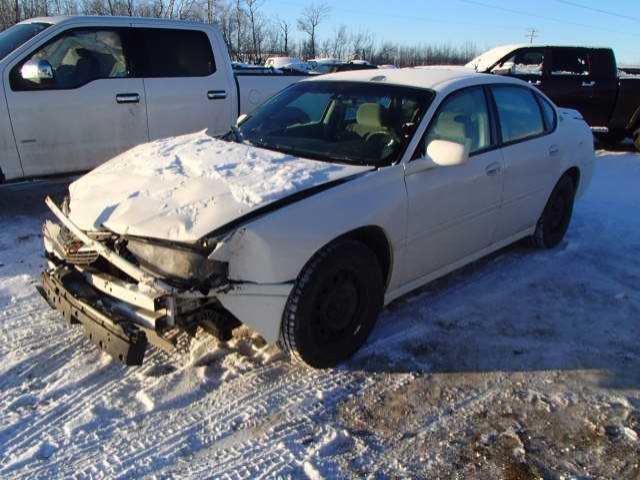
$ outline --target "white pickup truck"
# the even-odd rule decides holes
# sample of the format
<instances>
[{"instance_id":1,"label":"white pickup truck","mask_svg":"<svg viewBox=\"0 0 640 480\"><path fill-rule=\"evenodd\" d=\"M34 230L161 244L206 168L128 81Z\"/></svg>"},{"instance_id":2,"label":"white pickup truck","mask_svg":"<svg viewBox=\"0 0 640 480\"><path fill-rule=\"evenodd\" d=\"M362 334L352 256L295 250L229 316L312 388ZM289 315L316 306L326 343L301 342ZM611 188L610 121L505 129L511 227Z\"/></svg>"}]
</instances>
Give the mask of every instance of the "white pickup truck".
<instances>
[{"instance_id":1,"label":"white pickup truck","mask_svg":"<svg viewBox=\"0 0 640 480\"><path fill-rule=\"evenodd\" d=\"M235 74L222 35L214 26L191 22L125 17L91 17L76 16L35 18L20 23L0 34L0 66L3 94L0 98L0 181L88 170L134 146L155 139L207 129L210 135L224 134L242 113L248 113L272 95L305 76L282 73L271 74L246 72Z\"/></svg>"}]
</instances>

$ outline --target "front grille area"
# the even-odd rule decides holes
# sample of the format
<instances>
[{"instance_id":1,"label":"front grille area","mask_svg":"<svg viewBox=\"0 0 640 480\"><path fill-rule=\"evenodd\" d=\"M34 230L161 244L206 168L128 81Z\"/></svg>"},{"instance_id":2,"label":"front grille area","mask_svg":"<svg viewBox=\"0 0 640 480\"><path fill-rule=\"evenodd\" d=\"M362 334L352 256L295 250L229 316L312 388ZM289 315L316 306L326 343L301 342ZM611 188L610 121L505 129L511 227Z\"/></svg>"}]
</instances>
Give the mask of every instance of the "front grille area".
<instances>
[{"instance_id":1,"label":"front grille area","mask_svg":"<svg viewBox=\"0 0 640 480\"><path fill-rule=\"evenodd\" d=\"M51 251L48 253L53 253L65 261L72 264L82 266L87 266L93 264L99 257L98 253L86 246L67 229L55 223L47 221L44 226L43 230L43 234L45 238L45 243L49 243Z\"/></svg>"}]
</instances>

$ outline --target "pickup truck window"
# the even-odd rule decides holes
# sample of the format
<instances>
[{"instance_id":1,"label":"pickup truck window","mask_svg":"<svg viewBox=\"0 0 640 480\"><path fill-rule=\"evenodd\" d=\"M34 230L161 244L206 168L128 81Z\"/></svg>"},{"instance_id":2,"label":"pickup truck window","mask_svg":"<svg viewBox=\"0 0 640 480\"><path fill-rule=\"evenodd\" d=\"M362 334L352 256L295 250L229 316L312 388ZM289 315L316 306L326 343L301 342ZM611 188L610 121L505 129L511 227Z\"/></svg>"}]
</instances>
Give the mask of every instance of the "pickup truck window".
<instances>
[{"instance_id":1,"label":"pickup truck window","mask_svg":"<svg viewBox=\"0 0 640 480\"><path fill-rule=\"evenodd\" d=\"M425 145L428 145L431 141L440 139L454 142L469 146L470 154L486 149L492 145L490 116L483 88L479 87L463 90L452 95L444 101L430 127L426 137Z\"/></svg>"},{"instance_id":2,"label":"pickup truck window","mask_svg":"<svg viewBox=\"0 0 640 480\"><path fill-rule=\"evenodd\" d=\"M10 53L33 37L52 25L48 23L34 22L36 23L19 24L15 25L1 33L0 34L0 60L5 58Z\"/></svg>"},{"instance_id":3,"label":"pickup truck window","mask_svg":"<svg viewBox=\"0 0 640 480\"><path fill-rule=\"evenodd\" d=\"M568 75L577 76L589 76L591 72L588 52L586 50L574 49L557 48L552 51L551 75L556 76Z\"/></svg>"},{"instance_id":4,"label":"pickup truck window","mask_svg":"<svg viewBox=\"0 0 640 480\"><path fill-rule=\"evenodd\" d=\"M11 81L12 89L16 91L25 90L50 90L78 88L97 79L118 78L128 77L127 64L120 35L117 30L101 29L75 29L64 33L46 44L12 70ZM52 66L53 78L39 81L31 81L23 79L20 74L20 70L23 64L30 60L45 60Z\"/></svg>"},{"instance_id":5,"label":"pickup truck window","mask_svg":"<svg viewBox=\"0 0 640 480\"><path fill-rule=\"evenodd\" d=\"M240 126L240 138L258 147L307 158L325 161L361 165L383 166L391 164L399 160L433 98L434 94L430 90L379 84L337 81L312 81L295 84L269 100Z\"/></svg>"},{"instance_id":6,"label":"pickup truck window","mask_svg":"<svg viewBox=\"0 0 640 480\"><path fill-rule=\"evenodd\" d=\"M532 91L527 88L512 86L493 86L492 90L498 112L502 136L503 143L511 143L540 135L546 132L540 107Z\"/></svg>"},{"instance_id":7,"label":"pickup truck window","mask_svg":"<svg viewBox=\"0 0 640 480\"><path fill-rule=\"evenodd\" d=\"M131 44L137 46L135 63L136 76L148 78L193 77L204 77L213 74L216 70L215 62L209 39L205 32L192 30L157 28L136 28Z\"/></svg>"},{"instance_id":8,"label":"pickup truck window","mask_svg":"<svg viewBox=\"0 0 640 480\"><path fill-rule=\"evenodd\" d=\"M514 75L529 75L542 76L545 56L544 50L534 50L528 49L526 50L521 50L502 64L502 65L511 67Z\"/></svg>"}]
</instances>

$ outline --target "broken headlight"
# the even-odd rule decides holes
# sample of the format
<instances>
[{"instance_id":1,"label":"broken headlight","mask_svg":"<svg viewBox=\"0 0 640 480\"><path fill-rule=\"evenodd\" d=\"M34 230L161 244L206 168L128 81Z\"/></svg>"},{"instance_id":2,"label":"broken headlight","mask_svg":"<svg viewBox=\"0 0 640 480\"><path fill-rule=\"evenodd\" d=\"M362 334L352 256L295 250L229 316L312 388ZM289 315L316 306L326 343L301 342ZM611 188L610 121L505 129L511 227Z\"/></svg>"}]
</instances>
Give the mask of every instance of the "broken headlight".
<instances>
[{"instance_id":1,"label":"broken headlight","mask_svg":"<svg viewBox=\"0 0 640 480\"><path fill-rule=\"evenodd\" d=\"M146 240L128 238L127 243L127 249L139 262L141 266L152 272L168 278L175 278L183 280L191 280L204 281L213 277L226 276L227 264L207 258L206 254L187 247L172 245L165 245Z\"/></svg>"}]
</instances>

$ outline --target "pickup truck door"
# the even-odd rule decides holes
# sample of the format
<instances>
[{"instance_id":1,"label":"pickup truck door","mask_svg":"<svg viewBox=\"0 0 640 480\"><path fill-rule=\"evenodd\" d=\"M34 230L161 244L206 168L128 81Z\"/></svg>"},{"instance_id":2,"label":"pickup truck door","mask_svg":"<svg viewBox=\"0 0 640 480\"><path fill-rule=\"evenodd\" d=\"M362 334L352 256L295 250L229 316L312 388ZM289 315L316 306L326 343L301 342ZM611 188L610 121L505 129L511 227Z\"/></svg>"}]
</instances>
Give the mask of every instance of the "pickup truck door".
<instances>
[{"instance_id":1,"label":"pickup truck door","mask_svg":"<svg viewBox=\"0 0 640 480\"><path fill-rule=\"evenodd\" d=\"M15 139L25 176L32 176L88 170L131 147L148 141L144 87L141 79L130 78L130 73L123 30L115 27L84 27L69 29L61 33L54 34L25 56L9 65L2 76ZM45 60L51 65L52 78L33 81L23 79L20 72L23 64L30 59Z\"/></svg>"},{"instance_id":2,"label":"pickup truck door","mask_svg":"<svg viewBox=\"0 0 640 480\"><path fill-rule=\"evenodd\" d=\"M482 87L474 87L455 92L443 101L430 125L422 144L427 145L433 140L447 140L468 145L471 153L468 162L459 166L437 166L426 170L419 165L426 163L423 158L426 154L423 145L416 154L417 158L406 164L405 179L408 197L407 259L405 264L406 280L410 282L447 267L489 246L493 241L498 222L503 184L502 155L492 131L486 98Z\"/></svg>"},{"instance_id":3,"label":"pickup truck door","mask_svg":"<svg viewBox=\"0 0 640 480\"><path fill-rule=\"evenodd\" d=\"M187 27L150 27L144 23L134 23L134 35L136 39L136 70L144 80L148 113L149 133L151 140L207 129L210 135L219 135L227 132L238 116L236 84L231 71L231 65L228 55L219 51L222 40L211 31L200 30Z\"/></svg>"},{"instance_id":4,"label":"pickup truck door","mask_svg":"<svg viewBox=\"0 0 640 480\"><path fill-rule=\"evenodd\" d=\"M615 102L617 86L615 67L607 73L609 78L603 78L602 66L596 65L593 61L601 61L601 56L596 56L587 48L575 48L553 47L550 51L550 65L548 76L544 80L544 92L559 106L578 110L583 116L588 124L593 127L603 127L608 125L608 121Z\"/></svg>"}]
</instances>

